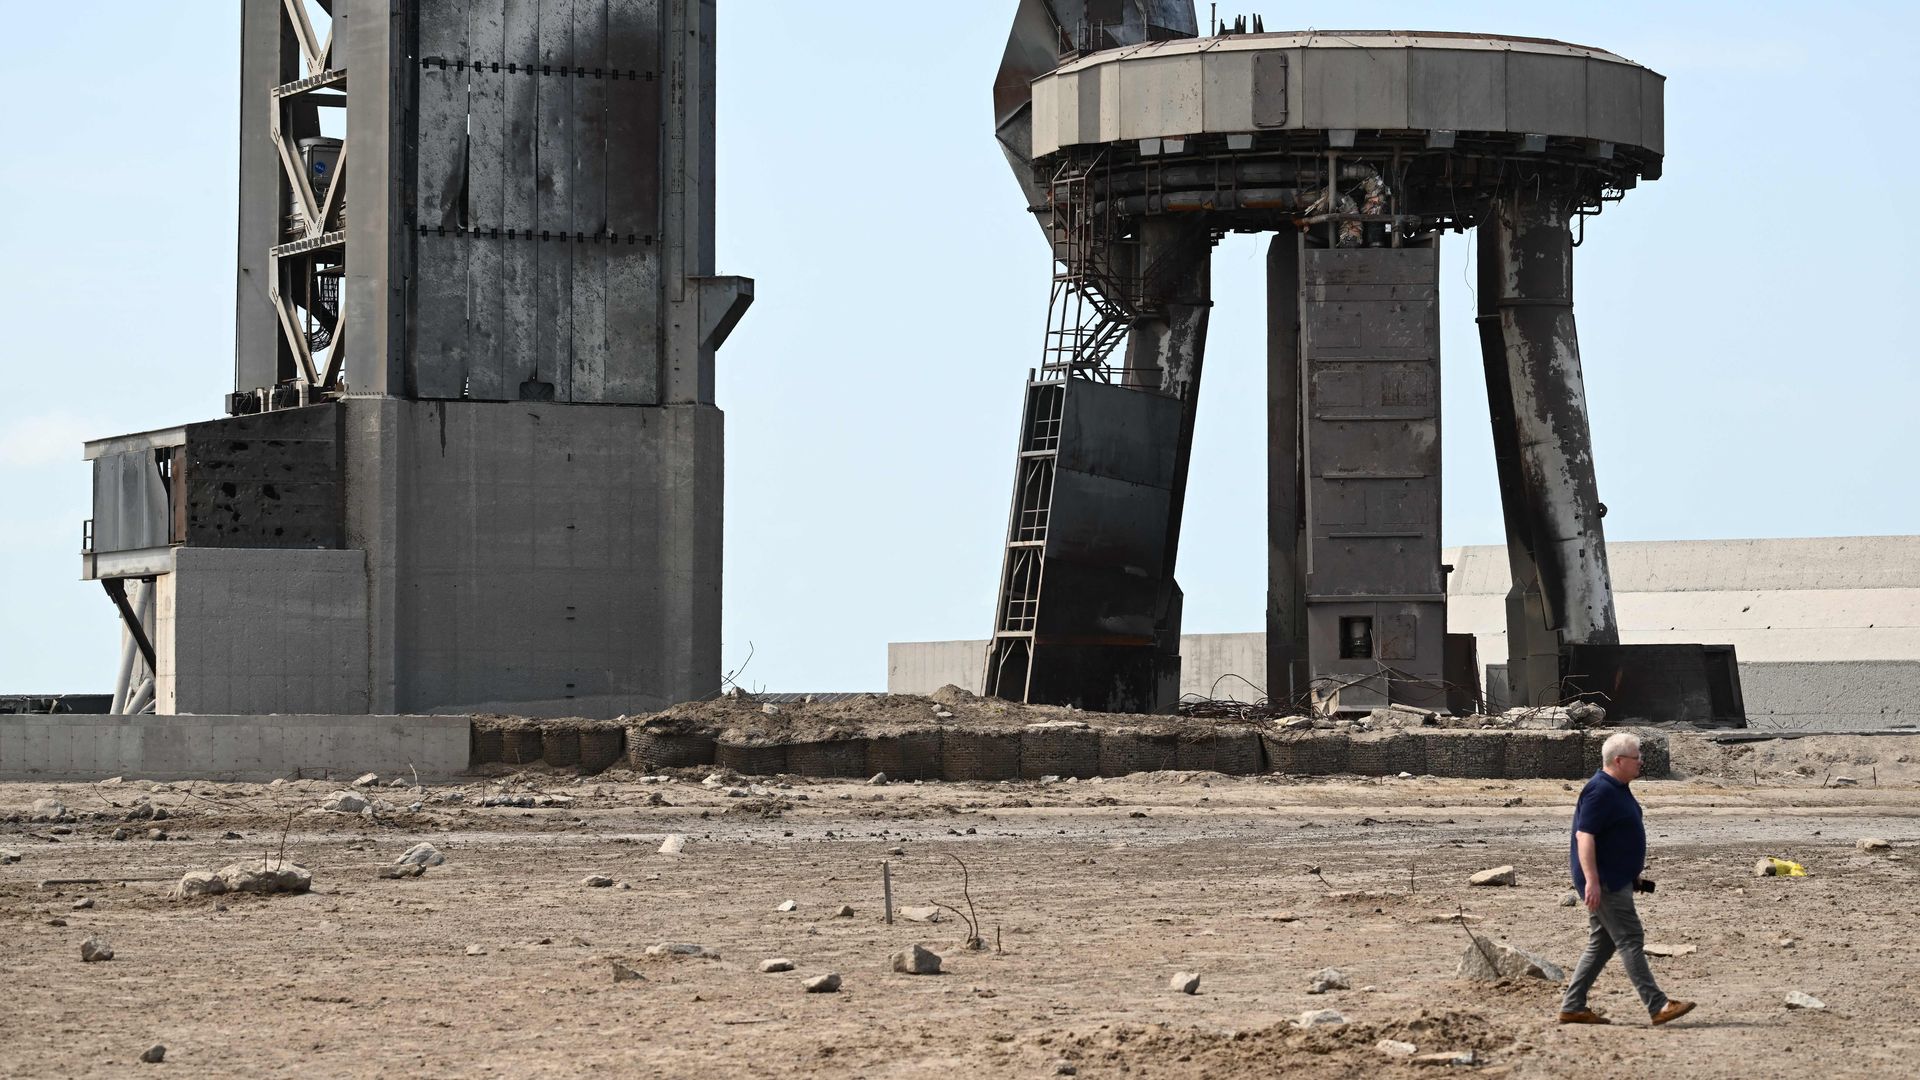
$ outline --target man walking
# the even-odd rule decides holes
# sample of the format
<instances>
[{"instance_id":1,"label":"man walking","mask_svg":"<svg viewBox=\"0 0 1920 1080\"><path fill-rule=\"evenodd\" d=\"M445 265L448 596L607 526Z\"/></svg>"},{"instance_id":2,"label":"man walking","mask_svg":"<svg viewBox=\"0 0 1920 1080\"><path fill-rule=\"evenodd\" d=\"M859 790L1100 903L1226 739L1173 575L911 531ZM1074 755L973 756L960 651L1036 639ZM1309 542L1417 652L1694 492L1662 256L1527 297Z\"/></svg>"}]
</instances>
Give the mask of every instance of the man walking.
<instances>
[{"instance_id":1,"label":"man walking","mask_svg":"<svg viewBox=\"0 0 1920 1080\"><path fill-rule=\"evenodd\" d=\"M1589 939L1564 995L1558 1019L1561 1024L1605 1024L1610 1022L1587 1006L1587 995L1602 967L1617 951L1628 977L1656 1025L1662 1025L1691 1012L1696 1003L1667 998L1655 982L1644 951L1644 932L1633 900L1645 862L1646 838L1640 806L1628 786L1642 771L1641 741L1633 733L1615 732L1602 745L1602 769L1589 780L1579 797L1574 817L1570 849L1571 877L1589 912Z\"/></svg>"}]
</instances>

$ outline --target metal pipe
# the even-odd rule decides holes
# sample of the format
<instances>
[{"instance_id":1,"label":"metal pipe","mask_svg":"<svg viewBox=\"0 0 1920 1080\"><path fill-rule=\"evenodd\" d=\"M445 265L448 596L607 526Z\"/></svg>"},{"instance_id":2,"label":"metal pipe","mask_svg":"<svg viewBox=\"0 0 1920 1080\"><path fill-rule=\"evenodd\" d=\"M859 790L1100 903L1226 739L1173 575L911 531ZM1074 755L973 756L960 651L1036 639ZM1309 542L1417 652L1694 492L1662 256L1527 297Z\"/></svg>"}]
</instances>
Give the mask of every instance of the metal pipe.
<instances>
[{"instance_id":1,"label":"metal pipe","mask_svg":"<svg viewBox=\"0 0 1920 1080\"><path fill-rule=\"evenodd\" d=\"M127 704L125 715L136 715L151 711L154 707L154 696L155 683L152 676L142 680Z\"/></svg>"},{"instance_id":2,"label":"metal pipe","mask_svg":"<svg viewBox=\"0 0 1920 1080\"><path fill-rule=\"evenodd\" d=\"M1603 533L1573 308L1571 235L1565 210L1533 195L1511 191L1494 200L1482 232L1483 258L1496 260L1490 283L1504 355L1514 435L1522 532L1530 536L1547 625L1559 631L1562 643L1617 644L1618 631Z\"/></svg>"}]
</instances>

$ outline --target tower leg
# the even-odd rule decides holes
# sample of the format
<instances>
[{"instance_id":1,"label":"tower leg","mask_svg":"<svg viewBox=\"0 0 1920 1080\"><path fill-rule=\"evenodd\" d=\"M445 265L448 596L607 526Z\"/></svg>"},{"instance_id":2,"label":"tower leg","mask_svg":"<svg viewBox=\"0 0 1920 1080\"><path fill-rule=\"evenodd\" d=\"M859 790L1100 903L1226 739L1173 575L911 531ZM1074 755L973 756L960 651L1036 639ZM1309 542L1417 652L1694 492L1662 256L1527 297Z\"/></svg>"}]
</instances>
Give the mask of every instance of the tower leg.
<instances>
[{"instance_id":1,"label":"tower leg","mask_svg":"<svg viewBox=\"0 0 1920 1080\"><path fill-rule=\"evenodd\" d=\"M1268 495L1268 580L1266 630L1266 687L1270 702L1295 701L1309 692L1306 605L1302 538L1305 512L1301 452L1301 405L1299 268L1301 239L1298 231L1282 230L1271 241L1267 262Z\"/></svg>"},{"instance_id":2,"label":"tower leg","mask_svg":"<svg viewBox=\"0 0 1920 1080\"><path fill-rule=\"evenodd\" d=\"M1555 694L1558 644L1617 644L1618 630L1609 577L1572 302L1572 243L1564 210L1514 192L1497 199L1481 231L1482 339L1515 590L1509 599L1510 679L1515 699L1532 704ZM1549 673L1544 654L1556 655ZM1496 327L1500 356L1492 352ZM1537 590L1524 580L1531 569Z\"/></svg>"}]
</instances>

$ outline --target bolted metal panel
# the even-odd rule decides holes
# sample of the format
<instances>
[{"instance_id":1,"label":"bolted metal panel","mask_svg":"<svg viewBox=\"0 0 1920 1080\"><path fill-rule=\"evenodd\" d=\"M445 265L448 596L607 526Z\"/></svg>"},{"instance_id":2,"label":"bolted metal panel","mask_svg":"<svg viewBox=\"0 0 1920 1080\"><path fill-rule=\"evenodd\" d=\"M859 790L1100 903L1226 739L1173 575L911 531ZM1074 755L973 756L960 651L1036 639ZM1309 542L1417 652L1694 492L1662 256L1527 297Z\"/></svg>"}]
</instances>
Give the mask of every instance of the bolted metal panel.
<instances>
[{"instance_id":1,"label":"bolted metal panel","mask_svg":"<svg viewBox=\"0 0 1920 1080\"><path fill-rule=\"evenodd\" d=\"M1408 124L1416 130L1507 131L1505 76L1507 53L1441 49L1410 50Z\"/></svg>"},{"instance_id":2,"label":"bolted metal panel","mask_svg":"<svg viewBox=\"0 0 1920 1080\"><path fill-rule=\"evenodd\" d=\"M167 546L171 530L168 482L161 472L161 462L172 459L172 449L140 449L101 455L93 460L93 487L92 504L93 526L91 552L103 554Z\"/></svg>"},{"instance_id":3,"label":"bolted metal panel","mask_svg":"<svg viewBox=\"0 0 1920 1080\"><path fill-rule=\"evenodd\" d=\"M1339 128L1400 129L1408 126L1408 49L1395 47L1362 48L1340 49L1309 49L1302 52L1304 102L1302 115L1306 128Z\"/></svg>"},{"instance_id":4,"label":"bolted metal panel","mask_svg":"<svg viewBox=\"0 0 1920 1080\"><path fill-rule=\"evenodd\" d=\"M1249 105L1245 123L1238 123L1234 110L1224 109L1219 112L1220 130L1244 130L1250 127L1270 128L1287 126L1290 116L1290 52L1279 51L1251 54ZM1224 83L1230 78L1241 75L1246 63L1244 54L1230 53L1207 58L1207 69ZM1219 95L1226 98L1229 92L1223 88ZM1215 120L1215 114L1209 111L1209 121Z\"/></svg>"},{"instance_id":5,"label":"bolted metal panel","mask_svg":"<svg viewBox=\"0 0 1920 1080\"><path fill-rule=\"evenodd\" d=\"M1379 695L1406 701L1436 700L1444 663L1445 601L1439 554L1439 369L1437 247L1302 249L1300 276L1306 509L1308 650L1313 677L1344 683L1362 680L1371 688L1342 694L1341 708L1354 708ZM1368 645L1360 651L1347 648L1342 619L1366 620Z\"/></svg>"}]
</instances>

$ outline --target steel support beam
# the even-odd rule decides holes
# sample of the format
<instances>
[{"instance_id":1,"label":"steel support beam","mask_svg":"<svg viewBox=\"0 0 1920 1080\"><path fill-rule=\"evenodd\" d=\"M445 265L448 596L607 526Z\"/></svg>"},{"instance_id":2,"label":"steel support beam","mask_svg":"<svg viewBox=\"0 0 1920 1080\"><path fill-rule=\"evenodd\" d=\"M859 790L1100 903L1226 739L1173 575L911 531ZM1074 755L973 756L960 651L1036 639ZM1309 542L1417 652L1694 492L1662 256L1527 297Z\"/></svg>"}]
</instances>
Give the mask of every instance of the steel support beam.
<instances>
[{"instance_id":1,"label":"steel support beam","mask_svg":"<svg viewBox=\"0 0 1920 1080\"><path fill-rule=\"evenodd\" d=\"M1266 629L1266 688L1270 702L1298 700L1309 692L1311 676L1307 660L1307 631L1304 554L1305 511L1301 447L1300 284L1300 233L1289 229L1276 234L1270 244L1267 261L1268 516L1268 579Z\"/></svg>"},{"instance_id":2,"label":"steel support beam","mask_svg":"<svg viewBox=\"0 0 1920 1080\"><path fill-rule=\"evenodd\" d=\"M1544 684L1544 652L1550 643L1536 626L1555 632L1554 653L1560 644L1616 644L1619 637L1607 562L1573 309L1571 232L1565 210L1528 194L1512 192L1496 198L1480 231L1482 336L1509 548L1527 553L1538 587L1533 594L1525 577L1530 567L1515 556L1516 589L1509 601L1510 656L1525 663L1525 672L1513 671L1515 697L1531 703L1552 692L1558 669Z\"/></svg>"}]
</instances>

